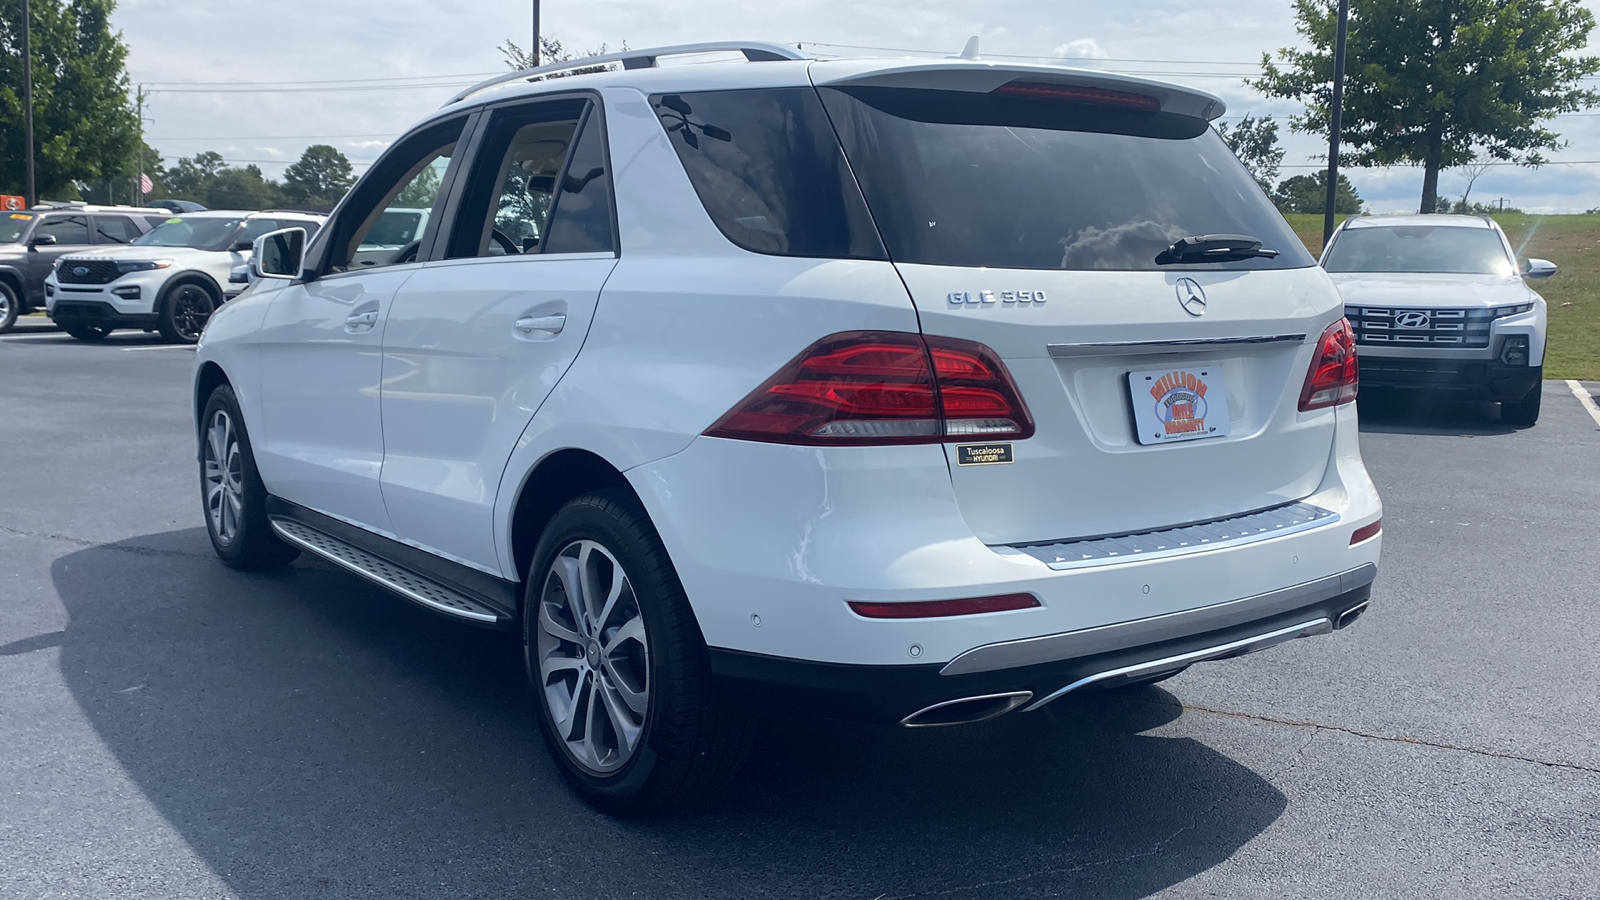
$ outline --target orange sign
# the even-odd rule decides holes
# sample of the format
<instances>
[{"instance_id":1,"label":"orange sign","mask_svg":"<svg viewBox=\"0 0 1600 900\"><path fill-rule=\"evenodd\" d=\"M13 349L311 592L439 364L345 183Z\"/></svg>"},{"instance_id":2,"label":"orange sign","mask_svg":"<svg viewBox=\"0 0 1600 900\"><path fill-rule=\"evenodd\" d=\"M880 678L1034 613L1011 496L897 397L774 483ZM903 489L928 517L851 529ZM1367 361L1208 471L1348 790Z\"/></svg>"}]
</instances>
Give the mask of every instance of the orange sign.
<instances>
[{"instance_id":1,"label":"orange sign","mask_svg":"<svg viewBox=\"0 0 1600 900\"><path fill-rule=\"evenodd\" d=\"M0 195L0 210L21 210L26 208L26 202L24 197L13 195Z\"/></svg>"}]
</instances>

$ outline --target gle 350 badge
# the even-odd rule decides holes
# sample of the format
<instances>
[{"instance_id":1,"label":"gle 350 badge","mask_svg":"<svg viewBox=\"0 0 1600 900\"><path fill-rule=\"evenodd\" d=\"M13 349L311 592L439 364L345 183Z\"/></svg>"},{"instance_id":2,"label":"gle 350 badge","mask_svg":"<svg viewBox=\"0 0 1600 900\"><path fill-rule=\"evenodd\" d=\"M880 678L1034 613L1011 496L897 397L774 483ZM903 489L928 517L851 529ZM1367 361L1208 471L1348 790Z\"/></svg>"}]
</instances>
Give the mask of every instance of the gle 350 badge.
<instances>
[{"instance_id":1,"label":"gle 350 badge","mask_svg":"<svg viewBox=\"0 0 1600 900\"><path fill-rule=\"evenodd\" d=\"M1136 435L1139 443L1147 445L1224 436L1229 433L1230 423L1223 376L1220 367L1196 367L1179 369L1133 372L1128 377L1135 415Z\"/></svg>"}]
</instances>

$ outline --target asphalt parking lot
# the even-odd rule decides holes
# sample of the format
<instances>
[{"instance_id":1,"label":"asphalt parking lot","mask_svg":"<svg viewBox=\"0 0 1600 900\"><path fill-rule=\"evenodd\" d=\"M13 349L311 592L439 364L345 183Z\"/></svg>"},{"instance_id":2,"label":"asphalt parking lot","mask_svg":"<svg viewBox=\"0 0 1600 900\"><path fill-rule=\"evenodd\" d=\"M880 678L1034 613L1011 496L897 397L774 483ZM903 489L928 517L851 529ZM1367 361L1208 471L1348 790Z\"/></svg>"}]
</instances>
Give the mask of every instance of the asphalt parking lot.
<instances>
[{"instance_id":1,"label":"asphalt parking lot","mask_svg":"<svg viewBox=\"0 0 1600 900\"><path fill-rule=\"evenodd\" d=\"M1594 575L1600 519L1600 429L1565 382L1546 382L1544 419L1529 431L1503 428L1492 405L1366 407L1363 450L1386 500L1384 561L1372 612L1347 632L1193 670L1160 686L1084 699L981 726L918 732L774 719L730 797L712 810L663 821L614 821L593 813L565 789L534 732L512 639L444 621L332 568L304 559L282 574L245 576L212 558L197 501L187 390L192 352L131 333L95 346L27 328L0 341L0 898L73 898L798 897L1600 897L1600 589Z\"/></svg>"}]
</instances>

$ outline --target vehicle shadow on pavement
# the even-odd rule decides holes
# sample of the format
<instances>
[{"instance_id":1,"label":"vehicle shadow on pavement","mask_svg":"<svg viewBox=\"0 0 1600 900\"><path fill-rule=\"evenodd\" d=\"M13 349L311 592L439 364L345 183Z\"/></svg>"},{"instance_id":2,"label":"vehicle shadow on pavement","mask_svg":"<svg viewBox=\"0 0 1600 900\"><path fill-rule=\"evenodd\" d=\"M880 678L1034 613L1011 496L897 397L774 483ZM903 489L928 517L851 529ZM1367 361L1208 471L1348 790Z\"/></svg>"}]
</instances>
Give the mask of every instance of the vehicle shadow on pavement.
<instances>
[{"instance_id":1,"label":"vehicle shadow on pavement","mask_svg":"<svg viewBox=\"0 0 1600 900\"><path fill-rule=\"evenodd\" d=\"M1464 435L1485 436L1514 434L1519 429L1501 422L1497 404L1484 401L1451 399L1421 392L1386 391L1372 390L1361 394L1358 400L1361 432L1430 435Z\"/></svg>"},{"instance_id":2,"label":"vehicle shadow on pavement","mask_svg":"<svg viewBox=\"0 0 1600 900\"><path fill-rule=\"evenodd\" d=\"M100 737L145 796L207 865L242 898L323 897L665 897L1146 896L1221 863L1274 822L1287 806L1283 794L1256 773L1196 740L1141 734L1179 716L1181 708L1158 688L1095 696L980 726L916 731L774 717L730 794L709 809L664 819L617 821L594 813L567 790L539 738L521 682L520 646L512 636L445 622L343 572L304 560L269 576L233 572L213 559L203 529L188 529L78 550L55 561L51 576L71 622L59 639L63 677Z\"/></svg>"}]
</instances>

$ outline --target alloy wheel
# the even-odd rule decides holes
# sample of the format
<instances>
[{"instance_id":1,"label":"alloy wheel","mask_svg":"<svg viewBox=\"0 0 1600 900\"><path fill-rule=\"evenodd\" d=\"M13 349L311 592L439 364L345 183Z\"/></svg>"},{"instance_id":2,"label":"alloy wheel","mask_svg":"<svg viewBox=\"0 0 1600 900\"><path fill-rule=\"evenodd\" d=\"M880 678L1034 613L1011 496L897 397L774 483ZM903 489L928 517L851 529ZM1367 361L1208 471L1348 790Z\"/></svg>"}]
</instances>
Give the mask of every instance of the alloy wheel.
<instances>
[{"instance_id":1,"label":"alloy wheel","mask_svg":"<svg viewBox=\"0 0 1600 900\"><path fill-rule=\"evenodd\" d=\"M568 544L552 559L539 595L536 650L540 694L561 742L580 766L594 775L608 775L625 765L639 747L649 700L649 652L643 617L631 581L614 554L596 541L580 540Z\"/></svg>"},{"instance_id":2,"label":"alloy wheel","mask_svg":"<svg viewBox=\"0 0 1600 900\"><path fill-rule=\"evenodd\" d=\"M181 286L172 301L173 305L172 318L175 330L183 339L192 342L198 340L215 307L210 294L203 288L193 284Z\"/></svg>"},{"instance_id":3,"label":"alloy wheel","mask_svg":"<svg viewBox=\"0 0 1600 900\"><path fill-rule=\"evenodd\" d=\"M213 533L220 545L231 545L238 535L243 512L243 487L242 456L237 434L227 410L216 410L208 425L203 450L203 466L206 508Z\"/></svg>"}]
</instances>

